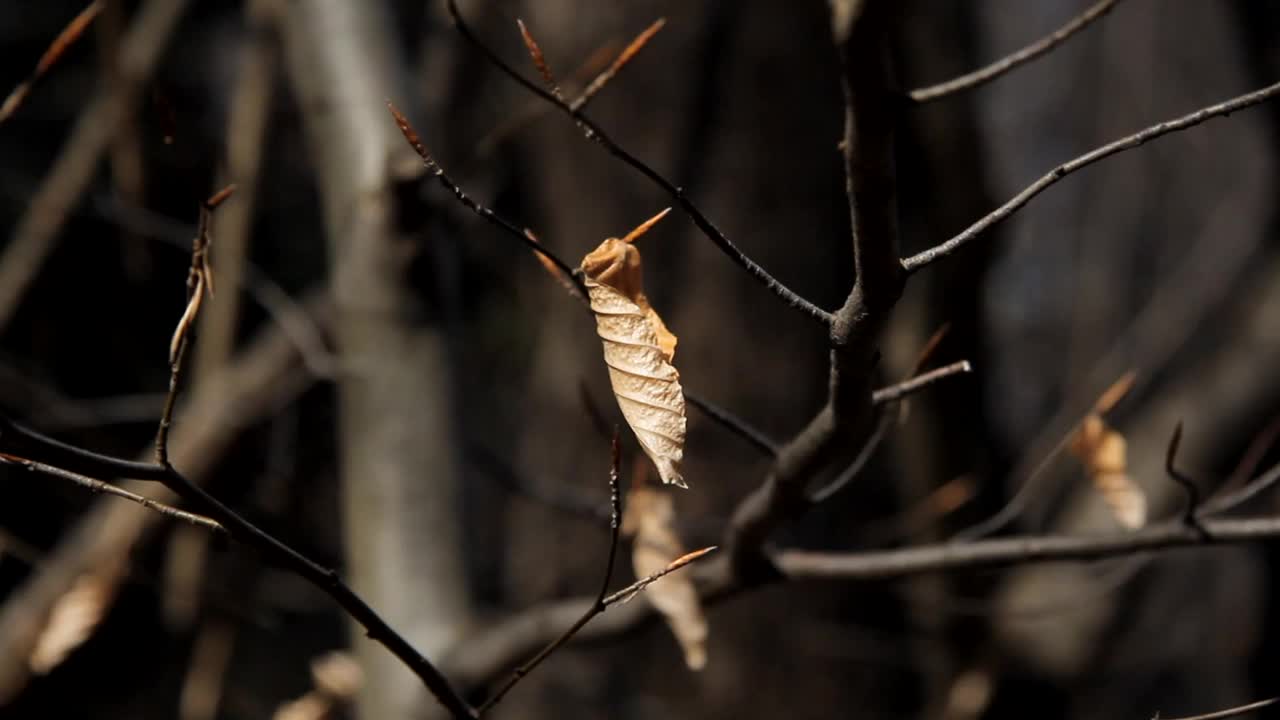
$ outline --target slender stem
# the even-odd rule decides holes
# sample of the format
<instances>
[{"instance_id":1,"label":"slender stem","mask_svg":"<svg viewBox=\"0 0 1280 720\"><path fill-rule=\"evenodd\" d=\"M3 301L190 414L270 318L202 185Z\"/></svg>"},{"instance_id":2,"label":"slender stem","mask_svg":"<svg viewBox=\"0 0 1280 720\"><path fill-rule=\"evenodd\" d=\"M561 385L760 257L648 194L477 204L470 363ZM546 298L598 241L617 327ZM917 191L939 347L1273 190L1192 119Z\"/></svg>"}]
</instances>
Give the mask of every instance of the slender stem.
<instances>
[{"instance_id":1,"label":"slender stem","mask_svg":"<svg viewBox=\"0 0 1280 720\"><path fill-rule=\"evenodd\" d=\"M1203 714L1178 718L1163 718L1157 713L1154 720L1220 720L1237 716L1273 705L1280 702L1280 696L1235 707Z\"/></svg>"},{"instance_id":2,"label":"slender stem","mask_svg":"<svg viewBox=\"0 0 1280 720\"><path fill-rule=\"evenodd\" d=\"M483 715L494 706L518 683L551 655L563 646L584 626L607 607L606 597L616 560L617 550L620 542L622 503L619 485L620 465L620 446L618 433L615 428L611 443L611 460L609 476L611 513L610 520L611 532L610 543L603 580L595 599L581 616L560 635L528 661L515 669L513 673L501 687L477 709L477 715Z\"/></svg>"},{"instance_id":3,"label":"slender stem","mask_svg":"<svg viewBox=\"0 0 1280 720\"><path fill-rule=\"evenodd\" d=\"M876 390L872 396L872 402L877 405L893 402L901 399L946 378L971 372L973 366L967 361L959 361L921 374L902 382Z\"/></svg>"},{"instance_id":4,"label":"slender stem","mask_svg":"<svg viewBox=\"0 0 1280 720\"><path fill-rule=\"evenodd\" d=\"M1095 149L1056 167L1034 182L997 209L982 218L962 232L941 244L911 256L903 261L904 268L910 273L949 255L984 232L1012 215L1036 196L1068 175L1112 155L1135 148L1165 135L1193 127L1211 119L1251 107L1280 95L1280 81L1253 92L1238 96L1229 100L1197 110L1181 117L1159 123Z\"/></svg>"},{"instance_id":5,"label":"slender stem","mask_svg":"<svg viewBox=\"0 0 1280 720\"><path fill-rule=\"evenodd\" d=\"M1280 538L1280 517L1202 521L1208 537L1178 520L1150 526L1136 531L1103 535L1062 535L1018 536L961 543L943 543L886 551L837 553L784 551L775 554L774 560L781 573L788 579L890 580L930 572L968 570L1048 562L1083 561L1131 555L1147 551L1220 544L1253 542Z\"/></svg>"},{"instance_id":6,"label":"slender stem","mask_svg":"<svg viewBox=\"0 0 1280 720\"><path fill-rule=\"evenodd\" d=\"M28 470L70 481L88 489L93 492L115 496L135 503L166 516L217 532L226 532L226 528L214 519L184 510L93 478L52 465L0 452L0 462L18 465Z\"/></svg>"},{"instance_id":7,"label":"slender stem","mask_svg":"<svg viewBox=\"0 0 1280 720\"><path fill-rule=\"evenodd\" d=\"M924 103L939 99L955 93L971 89L991 81L1008 72L1049 52L1092 23L1110 12L1121 0L1101 0L1050 34L982 68L945 82L913 90L909 94L911 100L917 103Z\"/></svg>"},{"instance_id":8,"label":"slender stem","mask_svg":"<svg viewBox=\"0 0 1280 720\"><path fill-rule=\"evenodd\" d=\"M407 119L392 103L388 102L387 106L397 125L408 142L422 159L428 171L466 207L475 213L519 240L530 249L552 263L580 292L584 300L588 295L585 285L571 266L540 243L525 230L515 226L485 206L472 199L448 176L426 147Z\"/></svg>"},{"instance_id":9,"label":"slender stem","mask_svg":"<svg viewBox=\"0 0 1280 720\"><path fill-rule=\"evenodd\" d=\"M766 455L772 457L776 456L778 452L778 443L740 417L725 409L689 391L685 391L684 395L689 404L695 407L717 423L724 427Z\"/></svg>"}]
</instances>

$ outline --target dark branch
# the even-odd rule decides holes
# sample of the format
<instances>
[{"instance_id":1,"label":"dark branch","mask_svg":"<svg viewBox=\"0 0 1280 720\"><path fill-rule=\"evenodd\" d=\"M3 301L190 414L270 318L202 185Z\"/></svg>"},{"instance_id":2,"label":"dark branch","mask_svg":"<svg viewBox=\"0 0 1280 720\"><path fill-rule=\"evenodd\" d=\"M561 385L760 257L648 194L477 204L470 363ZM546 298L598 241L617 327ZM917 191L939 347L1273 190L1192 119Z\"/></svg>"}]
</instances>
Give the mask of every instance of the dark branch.
<instances>
[{"instance_id":1,"label":"dark branch","mask_svg":"<svg viewBox=\"0 0 1280 720\"><path fill-rule=\"evenodd\" d=\"M1176 469L1175 462L1182 435L1183 425L1179 420L1170 439L1165 458L1165 469L1167 474L1180 485L1185 495L1185 505L1182 516L1183 522L1189 527L1197 531L1207 540L1209 539L1207 532L1197 518L1200 508L1199 491L1195 483L1187 476Z\"/></svg>"},{"instance_id":2,"label":"dark branch","mask_svg":"<svg viewBox=\"0 0 1280 720\"><path fill-rule=\"evenodd\" d=\"M893 402L901 399L941 380L955 375L968 373L972 371L972 365L967 361L960 361L923 373L900 383L876 390L873 394L872 399L873 403L878 405Z\"/></svg>"},{"instance_id":3,"label":"dark branch","mask_svg":"<svg viewBox=\"0 0 1280 720\"><path fill-rule=\"evenodd\" d=\"M37 472L73 482L95 493L107 494L131 501L165 516L179 520L217 532L226 532L225 528L215 520L198 514L185 511L167 504L93 478L58 467L16 456L0 453L0 463L18 465L32 472Z\"/></svg>"},{"instance_id":4,"label":"dark branch","mask_svg":"<svg viewBox=\"0 0 1280 720\"><path fill-rule=\"evenodd\" d=\"M608 604L607 597L620 540L622 503L620 489L620 447L618 434L615 428L611 442L609 479L611 512L610 519L611 535L605 570L600 588L594 600L579 619L526 663L518 667L503 685L485 702L477 709L477 715L482 715L495 705L518 683L552 654L571 640L574 635L597 615L605 610Z\"/></svg>"},{"instance_id":5,"label":"dark branch","mask_svg":"<svg viewBox=\"0 0 1280 720\"><path fill-rule=\"evenodd\" d=\"M564 277L573 282L583 298L588 297L585 286L572 267L549 250L523 229L516 226L474 200L463 191L446 173L430 153L406 118L392 103L388 102L387 106L394 120L410 145L422 159L428 171L466 207L484 219L517 239L535 253L551 262Z\"/></svg>"},{"instance_id":6,"label":"dark branch","mask_svg":"<svg viewBox=\"0 0 1280 720\"><path fill-rule=\"evenodd\" d=\"M1024 189L1003 205L946 242L905 259L902 263L908 272L913 272L951 254L965 244L1012 215L1037 195L1069 174L1115 154L1135 148L1167 134L1187 129L1219 116L1225 116L1269 100L1280 94L1280 82L1255 91L1196 111L1178 118L1157 124L1098 148L1058 166Z\"/></svg>"},{"instance_id":7,"label":"dark branch","mask_svg":"<svg viewBox=\"0 0 1280 720\"><path fill-rule=\"evenodd\" d=\"M821 578L852 580L886 580L939 571L954 571L1048 562L1084 561L1135 554L1148 551L1201 546L1211 541L1179 520L1155 525L1136 531L1106 535L1019 536L962 543L948 543L879 552L830 553L797 551L782 551L775 555L775 562L786 578L794 580ZM1280 517L1204 521L1204 528L1214 544L1255 542L1280 538Z\"/></svg>"},{"instance_id":8,"label":"dark branch","mask_svg":"<svg viewBox=\"0 0 1280 720\"><path fill-rule=\"evenodd\" d=\"M685 391L684 395L690 404L767 456L774 457L778 454L778 443L740 417L721 407L695 394Z\"/></svg>"},{"instance_id":9,"label":"dark branch","mask_svg":"<svg viewBox=\"0 0 1280 720\"><path fill-rule=\"evenodd\" d=\"M786 303L825 325L832 323L832 315L808 301L784 285L746 255L719 230L686 195L683 189L667 179L619 145L597 125L583 113L581 105L577 107L565 102L526 78L502 59L475 34L460 13L455 0L447 0L448 9L459 34L474 47L492 64L527 90L565 113L582 129L586 138L598 144L610 154L638 172L669 195L703 233L733 261Z\"/></svg>"},{"instance_id":10,"label":"dark branch","mask_svg":"<svg viewBox=\"0 0 1280 720\"><path fill-rule=\"evenodd\" d=\"M945 82L910 91L911 101L919 103L929 102L985 84L1012 70L1049 52L1083 29L1112 10L1121 0L1101 0L1050 34L980 69Z\"/></svg>"}]
</instances>

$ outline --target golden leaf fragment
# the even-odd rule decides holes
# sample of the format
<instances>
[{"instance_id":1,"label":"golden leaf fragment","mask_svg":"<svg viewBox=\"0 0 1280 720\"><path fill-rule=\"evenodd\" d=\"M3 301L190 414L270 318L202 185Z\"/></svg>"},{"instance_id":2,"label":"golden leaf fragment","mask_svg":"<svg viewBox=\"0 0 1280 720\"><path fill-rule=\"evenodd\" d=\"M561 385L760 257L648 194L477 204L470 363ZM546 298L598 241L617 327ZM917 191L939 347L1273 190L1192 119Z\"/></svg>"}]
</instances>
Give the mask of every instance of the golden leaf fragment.
<instances>
[{"instance_id":1,"label":"golden leaf fragment","mask_svg":"<svg viewBox=\"0 0 1280 720\"><path fill-rule=\"evenodd\" d=\"M1123 435L1109 426L1098 413L1090 413L1081 424L1071 441L1071 451L1083 464L1092 482L1119 522L1126 528L1133 529L1141 528L1146 523L1147 509L1147 500L1143 491L1134 482L1127 472L1127 444Z\"/></svg>"},{"instance_id":2,"label":"golden leaf fragment","mask_svg":"<svg viewBox=\"0 0 1280 720\"><path fill-rule=\"evenodd\" d=\"M684 548L674 529L675 513L671 496L662 490L649 486L634 486L628 494L622 525L622 533L633 537L633 567L636 578L642 579L667 569L674 561L685 560ZM684 571L667 575L648 586L643 594L665 618L684 654L686 665L692 670L703 670L707 661L706 645L708 627L692 577ZM699 551L704 555L708 550Z\"/></svg>"},{"instance_id":3,"label":"golden leaf fragment","mask_svg":"<svg viewBox=\"0 0 1280 720\"><path fill-rule=\"evenodd\" d=\"M665 210L621 239L609 238L584 258L581 265L589 295L591 310L595 316L613 391L623 415L647 455L652 459L664 483L687 487L680 470L686 433L685 403L678 372L672 363L677 340L650 305L643 291L640 252L631 242L665 215Z\"/></svg>"}]
</instances>

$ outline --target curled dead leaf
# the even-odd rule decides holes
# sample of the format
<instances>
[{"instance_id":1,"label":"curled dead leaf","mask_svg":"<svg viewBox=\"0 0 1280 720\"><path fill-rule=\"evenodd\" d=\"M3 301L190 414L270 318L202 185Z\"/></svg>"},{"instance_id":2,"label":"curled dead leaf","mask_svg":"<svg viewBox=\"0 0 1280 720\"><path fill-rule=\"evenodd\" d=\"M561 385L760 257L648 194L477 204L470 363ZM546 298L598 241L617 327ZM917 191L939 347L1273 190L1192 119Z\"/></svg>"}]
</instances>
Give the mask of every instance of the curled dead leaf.
<instances>
[{"instance_id":1,"label":"curled dead leaf","mask_svg":"<svg viewBox=\"0 0 1280 720\"><path fill-rule=\"evenodd\" d=\"M621 531L633 538L633 567L636 578L642 579L667 569L672 563L685 555L684 549L674 529L675 519L673 500L665 491L652 487L634 486L627 497ZM708 627L692 577L684 571L667 575L648 586L643 594L664 617L683 651L686 664L691 670L703 670L707 661L706 643Z\"/></svg>"},{"instance_id":2,"label":"curled dead leaf","mask_svg":"<svg viewBox=\"0 0 1280 720\"><path fill-rule=\"evenodd\" d=\"M1092 482L1119 522L1126 528L1137 529L1145 525L1147 514L1147 500L1144 493L1127 473L1127 444L1123 435L1108 425L1098 413L1090 413L1081 424L1071 442L1071 451L1083 464Z\"/></svg>"},{"instance_id":3,"label":"curled dead leaf","mask_svg":"<svg viewBox=\"0 0 1280 720\"><path fill-rule=\"evenodd\" d=\"M665 211L621 238L609 238L584 258L581 265L589 295L591 310L595 316L613 391L623 415L647 455L652 459L664 483L687 487L680 470L686 433L685 403L678 372L672 363L677 340L650 305L643 291L640 252L631 242L665 215Z\"/></svg>"}]
</instances>

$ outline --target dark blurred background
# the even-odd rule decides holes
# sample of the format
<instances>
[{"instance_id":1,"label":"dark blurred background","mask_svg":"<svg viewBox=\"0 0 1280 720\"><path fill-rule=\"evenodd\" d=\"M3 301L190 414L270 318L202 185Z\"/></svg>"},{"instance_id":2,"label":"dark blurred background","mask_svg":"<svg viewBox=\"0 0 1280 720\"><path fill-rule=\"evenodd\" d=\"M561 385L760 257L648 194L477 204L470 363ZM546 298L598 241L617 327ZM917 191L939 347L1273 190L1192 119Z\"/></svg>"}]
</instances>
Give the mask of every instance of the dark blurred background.
<instances>
[{"instance_id":1,"label":"dark blurred background","mask_svg":"<svg viewBox=\"0 0 1280 720\"><path fill-rule=\"evenodd\" d=\"M546 601L595 591L608 531L495 480L493 457L536 485L601 505L608 448L584 406L584 393L618 423L591 321L525 250L424 179L381 104L388 97L409 112L425 142L466 189L573 262L671 201L500 74L458 36L435 0L145 0L108 3L100 18L0 132L0 409L59 437L126 457L146 453L167 385L166 346L180 314L198 201L230 181L240 187L214 221L215 300L204 311L174 441L175 463L239 510L324 563L342 568L433 658L443 658L494 621ZM1161 468L1173 425L1186 422L1180 460L1208 489L1280 462L1280 252L1275 197L1280 106L1263 105L1108 160L1061 182L993 232L912 278L884 339L883 381L905 377L932 333L951 327L931 363L970 359L976 371L922 393L858 481L773 538L779 546L861 550L941 540L999 510L1104 389L1131 368L1138 385L1109 418L1128 440L1130 471L1159 519L1177 512L1182 498ZM859 584L836 582L773 586L710 609L709 666L692 674L663 626L561 651L502 702L497 717L1126 718L1194 714L1277 694L1276 565L1265 545ZM0 472L0 714L9 717L260 718L313 690L310 662L349 645L349 627L327 597L242 548L65 483L6 467ZM525 19L566 86L577 88L659 15L668 25L590 107L615 138L676 182L757 262L825 309L840 305L853 278L839 150L843 109L826 2L472 0L461 5L490 46L533 78L514 20ZM1106 18L1042 59L978 90L907 110L897 146L904 253L916 252L955 234L1054 165L1121 135L1280 79L1280 6L1266 0L1125 0ZM676 212L642 241L649 297L681 340L677 361L684 385L782 440L820 408L826 387L824 334L738 269ZM893 45L903 88L947 80L1016 49L1084 10L1082 0L912 0L904 3ZM715 543L734 504L759 482L768 461L703 415L691 410L679 528L688 548ZM1010 532L1118 532L1076 461L1061 456L1041 475ZM84 2L13 0L0 5L0 89L14 86ZM378 650L356 649L365 673L364 717L429 717L436 711ZM392 179L366 193L367 156ZM367 303L371 319L333 312L338 303ZM390 267L400 286L360 285ZM934 491L949 483L955 506L938 510ZM1269 496L1250 508L1274 513Z\"/></svg>"}]
</instances>

